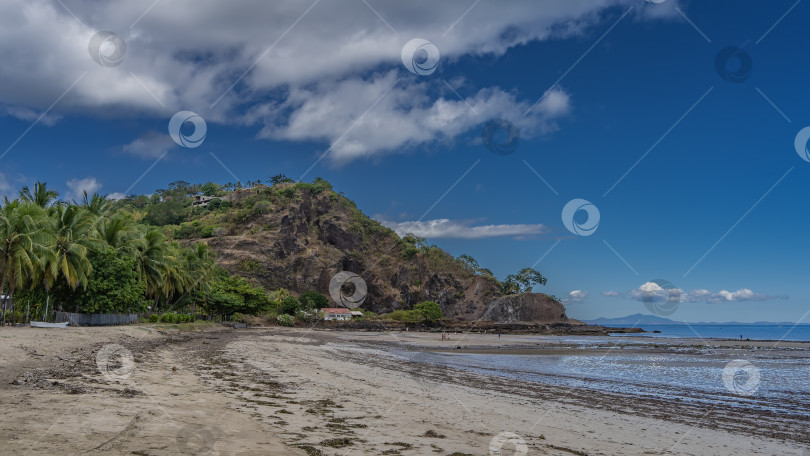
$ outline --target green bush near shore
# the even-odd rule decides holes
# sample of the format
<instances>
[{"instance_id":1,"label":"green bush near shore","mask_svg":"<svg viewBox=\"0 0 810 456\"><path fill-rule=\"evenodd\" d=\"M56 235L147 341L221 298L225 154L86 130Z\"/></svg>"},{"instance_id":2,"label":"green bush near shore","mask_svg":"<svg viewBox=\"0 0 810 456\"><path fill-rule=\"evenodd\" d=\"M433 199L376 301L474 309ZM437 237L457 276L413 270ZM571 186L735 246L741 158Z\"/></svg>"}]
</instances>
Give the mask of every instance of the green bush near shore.
<instances>
[{"instance_id":1,"label":"green bush near shore","mask_svg":"<svg viewBox=\"0 0 810 456\"><path fill-rule=\"evenodd\" d=\"M165 313L161 315L155 314L150 315L148 319L150 323L170 323L174 324L179 323L191 323L195 321L195 316L186 314L181 314L170 312L172 313Z\"/></svg>"},{"instance_id":2,"label":"green bush near shore","mask_svg":"<svg viewBox=\"0 0 810 456\"><path fill-rule=\"evenodd\" d=\"M294 326L295 320L291 315L285 314L281 314L276 317L276 319L277 323L281 326L285 326L290 327Z\"/></svg>"},{"instance_id":3,"label":"green bush near shore","mask_svg":"<svg viewBox=\"0 0 810 456\"><path fill-rule=\"evenodd\" d=\"M301 310L301 306L299 300L293 296L287 296L282 300L280 309L281 313L286 314L291 316L297 314Z\"/></svg>"},{"instance_id":4,"label":"green bush near shore","mask_svg":"<svg viewBox=\"0 0 810 456\"><path fill-rule=\"evenodd\" d=\"M435 323L444 317L440 307L435 301L423 301L415 305L413 310L399 310L380 316L381 319L387 319L401 322L412 323Z\"/></svg>"}]
</instances>

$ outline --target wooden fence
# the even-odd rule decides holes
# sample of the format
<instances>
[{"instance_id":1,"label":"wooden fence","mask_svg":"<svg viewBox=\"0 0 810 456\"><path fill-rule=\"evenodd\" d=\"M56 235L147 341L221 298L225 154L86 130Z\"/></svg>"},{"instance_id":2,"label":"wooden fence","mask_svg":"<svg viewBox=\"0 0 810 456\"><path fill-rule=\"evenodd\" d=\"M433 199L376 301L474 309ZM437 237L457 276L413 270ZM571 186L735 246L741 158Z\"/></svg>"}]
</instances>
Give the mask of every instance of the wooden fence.
<instances>
[{"instance_id":1,"label":"wooden fence","mask_svg":"<svg viewBox=\"0 0 810 456\"><path fill-rule=\"evenodd\" d=\"M69 322L69 326L98 326L121 325L134 323L138 321L138 314L84 314L55 311L55 322Z\"/></svg>"}]
</instances>

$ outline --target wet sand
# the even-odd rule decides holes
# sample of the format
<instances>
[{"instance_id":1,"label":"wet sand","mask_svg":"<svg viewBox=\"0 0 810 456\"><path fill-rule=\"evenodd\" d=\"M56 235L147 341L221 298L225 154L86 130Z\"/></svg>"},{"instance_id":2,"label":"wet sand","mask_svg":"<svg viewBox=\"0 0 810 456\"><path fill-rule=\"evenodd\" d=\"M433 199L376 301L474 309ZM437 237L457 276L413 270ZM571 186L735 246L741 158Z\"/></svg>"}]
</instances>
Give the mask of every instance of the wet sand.
<instances>
[{"instance_id":1,"label":"wet sand","mask_svg":"<svg viewBox=\"0 0 810 456\"><path fill-rule=\"evenodd\" d=\"M500 455L514 454L515 442L524 443L528 455L759 454L802 455L807 448L807 422L780 416L746 416L744 409L717 410L705 404L674 402L521 382L423 364L418 357L406 361L391 354L391 349L487 351L570 350L570 342L550 337L451 334L451 341L442 341L436 333L359 333L276 328L237 330L214 327L202 332L181 332L167 327L141 325L115 328L71 328L63 329L0 328L0 408L1 454L130 454L149 455L192 454L411 455L490 454L490 446L506 441ZM99 365L98 356L111 353L110 343L126 348Z\"/></svg>"}]
</instances>

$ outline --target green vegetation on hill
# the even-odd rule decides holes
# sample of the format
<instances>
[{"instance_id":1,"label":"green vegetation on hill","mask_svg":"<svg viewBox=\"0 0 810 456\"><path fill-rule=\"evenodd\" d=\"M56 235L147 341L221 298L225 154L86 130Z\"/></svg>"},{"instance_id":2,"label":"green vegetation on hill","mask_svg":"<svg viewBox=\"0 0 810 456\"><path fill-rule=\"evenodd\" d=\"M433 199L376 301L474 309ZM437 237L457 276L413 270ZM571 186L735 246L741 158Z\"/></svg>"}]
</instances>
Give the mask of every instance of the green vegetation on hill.
<instances>
[{"instance_id":1,"label":"green vegetation on hill","mask_svg":"<svg viewBox=\"0 0 810 456\"><path fill-rule=\"evenodd\" d=\"M6 201L0 212L0 239L7 246L0 254L0 292L14 296L17 303L30 301L35 314L47 300L64 310L91 313L165 311L227 317L260 313L288 324L288 318L309 319L317 309L331 306L331 300L312 288L325 289L323 282L290 282L290 263L316 276L336 262L366 264L366 278L401 276L421 304L369 308L403 321L432 323L441 318L446 298L439 305L429 293L460 299L464 296L462 285L478 277L492 285L486 296L519 294L546 283L546 278L529 267L500 281L468 254L456 257L412 234L401 236L366 215L321 177L310 183L296 182L281 174L269 177L266 186L260 180L225 184L174 182L150 196L132 195L114 202L99 195L87 195L79 202L57 201L58 194L42 183L21 190L18 200ZM235 257L230 246L249 238L273 247L261 256L249 250ZM218 267L209 242L227 250L231 260ZM302 294L296 299L283 286ZM294 256L306 248L307 257Z\"/></svg>"},{"instance_id":2,"label":"green vegetation on hill","mask_svg":"<svg viewBox=\"0 0 810 456\"><path fill-rule=\"evenodd\" d=\"M130 203L134 210L99 195L85 195L81 202L57 201L58 193L48 188L45 183L37 183L33 190L25 187L19 192L19 198L5 201L0 211L0 242L5 247L0 252L0 291L17 303L14 320L22 319L21 303L31 304L30 314L40 316L47 301L52 308L88 313L143 312L147 310L193 312L200 310L212 315L229 316L237 312L254 313L271 306L270 295L262 288L215 266L214 257L205 243L196 243L185 247L167 237L161 229L144 223L138 207L154 214L167 214L178 217L170 211L175 204L185 204L181 199L136 197Z\"/></svg>"},{"instance_id":3,"label":"green vegetation on hill","mask_svg":"<svg viewBox=\"0 0 810 456\"><path fill-rule=\"evenodd\" d=\"M465 282L477 276L483 277L495 285L493 291L502 295L520 294L531 290L536 285L544 285L547 279L534 269L525 268L501 281L469 255L454 256L418 236L408 234L401 237L389 228L370 218L357 208L354 202L338 192L324 179L316 178L312 183L296 182L281 174L268 177L265 185L261 180L221 184L214 183L194 184L182 181L173 182L165 189L158 189L153 197L133 196L117 202L115 206L132 214L135 218L159 227L166 236L186 243L197 240L224 239L231 236L259 239L263 232L270 235L261 238L263 242L278 242L285 218L296 227L287 230L294 239L288 242L304 244L309 251L324 255L324 232L336 232L341 241L337 247L349 256L349 262L368 265L381 275L395 274L398 267L405 266L413 270L452 276ZM280 251L242 251L243 255L236 259L237 267L228 266L228 271L257 279L267 288L288 287L283 276L299 272L287 269L283 274L267 271L281 267L275 256L286 257L295 252L295 245ZM217 198L203 206L192 204L199 194ZM309 211L317 211L323 218L313 221ZM302 292L314 285L311 281L295 291ZM298 223L307 226L309 234L298 231ZM311 265L316 269L329 268L328 263ZM421 278L410 283L417 288L425 281ZM230 250L230 244L214 243Z\"/></svg>"}]
</instances>

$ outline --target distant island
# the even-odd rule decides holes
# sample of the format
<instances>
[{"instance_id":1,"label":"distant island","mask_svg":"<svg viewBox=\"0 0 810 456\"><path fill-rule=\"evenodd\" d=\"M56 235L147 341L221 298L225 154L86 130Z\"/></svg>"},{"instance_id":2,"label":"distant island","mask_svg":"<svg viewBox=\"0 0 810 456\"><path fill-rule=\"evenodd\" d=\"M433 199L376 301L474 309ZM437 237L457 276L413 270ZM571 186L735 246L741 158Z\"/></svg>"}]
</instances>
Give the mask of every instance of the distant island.
<instances>
[{"instance_id":1,"label":"distant island","mask_svg":"<svg viewBox=\"0 0 810 456\"><path fill-rule=\"evenodd\" d=\"M613 318L599 318L591 320L582 320L590 324L604 326L632 326L673 325L767 325L794 325L794 322L774 322L760 321L751 323L729 322L691 322L679 321L653 315L643 314L638 313L629 316Z\"/></svg>"}]
</instances>

